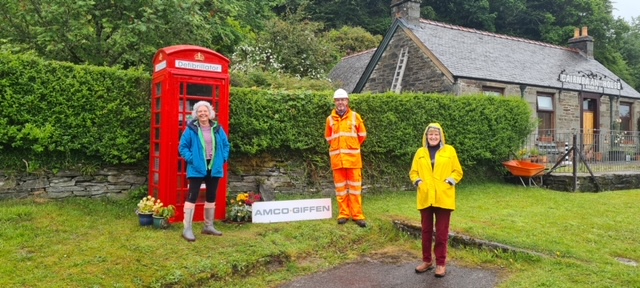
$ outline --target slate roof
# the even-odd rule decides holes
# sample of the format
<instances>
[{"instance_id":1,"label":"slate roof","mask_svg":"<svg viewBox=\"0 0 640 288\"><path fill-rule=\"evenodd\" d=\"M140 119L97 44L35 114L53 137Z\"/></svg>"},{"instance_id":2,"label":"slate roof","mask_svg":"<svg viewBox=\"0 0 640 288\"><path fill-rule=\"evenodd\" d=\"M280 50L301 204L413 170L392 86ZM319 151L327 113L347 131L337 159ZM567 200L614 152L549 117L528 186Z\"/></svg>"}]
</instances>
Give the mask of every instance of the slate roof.
<instances>
[{"instance_id":1,"label":"slate roof","mask_svg":"<svg viewBox=\"0 0 640 288\"><path fill-rule=\"evenodd\" d=\"M335 67L329 77L334 81L341 81L350 87L350 91L361 89L380 57L398 26L406 27L432 52L455 77L476 79L579 91L583 90L582 85L557 81L563 69L565 74L578 75L578 71L589 73L595 73L606 76L606 80L615 81L619 78L596 60L588 58L576 49L520 38L503 35L422 19L417 22L409 22L403 19L397 19L388 31L380 47L374 53L370 50L360 57L346 57ZM612 89L584 90L588 92L608 94L640 99L640 93L621 80L623 90Z\"/></svg>"},{"instance_id":2,"label":"slate roof","mask_svg":"<svg viewBox=\"0 0 640 288\"><path fill-rule=\"evenodd\" d=\"M558 81L559 74L564 70L565 74L578 75L578 71L591 72L607 76L608 80L615 81L619 78L596 60L588 58L576 49L565 47L503 35L422 19L414 24L400 19L402 25L411 30L438 59L451 71L454 76L459 77L493 80L505 82L562 88L562 82ZM640 98L640 93L622 80L622 90L613 89L585 90L612 95L619 95L635 98ZM581 90L581 84L564 83L564 89Z\"/></svg>"},{"instance_id":3,"label":"slate roof","mask_svg":"<svg viewBox=\"0 0 640 288\"><path fill-rule=\"evenodd\" d=\"M340 87L349 93L353 92L353 90L358 80L363 73L365 69L376 49L372 49L353 54L342 58L341 62L336 65L329 74L329 79L338 83Z\"/></svg>"}]
</instances>

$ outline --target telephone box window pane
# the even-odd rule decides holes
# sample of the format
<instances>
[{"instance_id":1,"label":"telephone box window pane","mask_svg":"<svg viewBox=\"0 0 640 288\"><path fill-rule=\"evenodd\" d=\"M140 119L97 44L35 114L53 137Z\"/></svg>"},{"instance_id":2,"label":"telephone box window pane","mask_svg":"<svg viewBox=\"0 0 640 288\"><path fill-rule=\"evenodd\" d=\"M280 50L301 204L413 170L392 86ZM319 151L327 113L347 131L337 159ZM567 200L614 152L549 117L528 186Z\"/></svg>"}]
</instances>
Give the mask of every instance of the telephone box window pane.
<instances>
[{"instance_id":1,"label":"telephone box window pane","mask_svg":"<svg viewBox=\"0 0 640 288\"><path fill-rule=\"evenodd\" d=\"M156 110L160 110L161 108L161 99L159 98L157 98L155 102L155 108Z\"/></svg>"},{"instance_id":2,"label":"telephone box window pane","mask_svg":"<svg viewBox=\"0 0 640 288\"><path fill-rule=\"evenodd\" d=\"M178 161L178 171L182 172L183 170L182 166L184 161Z\"/></svg>"},{"instance_id":3,"label":"telephone box window pane","mask_svg":"<svg viewBox=\"0 0 640 288\"><path fill-rule=\"evenodd\" d=\"M159 174L157 173L153 173L153 183L157 185L159 182Z\"/></svg>"},{"instance_id":4,"label":"telephone box window pane","mask_svg":"<svg viewBox=\"0 0 640 288\"><path fill-rule=\"evenodd\" d=\"M160 144L158 143L154 143L154 156L159 156L160 150Z\"/></svg>"},{"instance_id":5,"label":"telephone box window pane","mask_svg":"<svg viewBox=\"0 0 640 288\"><path fill-rule=\"evenodd\" d=\"M153 188L154 197L157 198L159 198L159 192L157 188Z\"/></svg>"},{"instance_id":6,"label":"telephone box window pane","mask_svg":"<svg viewBox=\"0 0 640 288\"><path fill-rule=\"evenodd\" d=\"M161 83L157 83L156 86L156 96L161 96L162 94L162 87Z\"/></svg>"},{"instance_id":7,"label":"telephone box window pane","mask_svg":"<svg viewBox=\"0 0 640 288\"><path fill-rule=\"evenodd\" d=\"M160 161L157 157L154 161L154 170L159 170L160 168Z\"/></svg>"},{"instance_id":8,"label":"telephone box window pane","mask_svg":"<svg viewBox=\"0 0 640 288\"><path fill-rule=\"evenodd\" d=\"M161 121L161 114L159 113L155 113L155 125L160 125Z\"/></svg>"},{"instance_id":9,"label":"telephone box window pane","mask_svg":"<svg viewBox=\"0 0 640 288\"><path fill-rule=\"evenodd\" d=\"M213 87L209 85L197 84L187 83L187 96L192 96L213 97Z\"/></svg>"},{"instance_id":10,"label":"telephone box window pane","mask_svg":"<svg viewBox=\"0 0 640 288\"><path fill-rule=\"evenodd\" d=\"M155 133L155 140L160 140L160 128L156 128L154 129Z\"/></svg>"}]
</instances>

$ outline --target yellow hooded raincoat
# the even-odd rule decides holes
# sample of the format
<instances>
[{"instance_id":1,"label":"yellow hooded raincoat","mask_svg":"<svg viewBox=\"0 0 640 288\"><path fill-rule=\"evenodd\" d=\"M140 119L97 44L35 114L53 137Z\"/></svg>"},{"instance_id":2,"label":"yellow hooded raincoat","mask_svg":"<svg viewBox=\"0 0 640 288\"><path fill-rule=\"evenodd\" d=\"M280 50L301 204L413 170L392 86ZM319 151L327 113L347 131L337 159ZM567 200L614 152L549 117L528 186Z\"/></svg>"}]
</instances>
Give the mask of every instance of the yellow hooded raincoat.
<instances>
[{"instance_id":1,"label":"yellow hooded raincoat","mask_svg":"<svg viewBox=\"0 0 640 288\"><path fill-rule=\"evenodd\" d=\"M417 188L417 209L420 210L431 206L454 210L456 202L455 186L462 178L463 172L454 147L446 144L444 131L439 123L431 123L426 128L422 140L422 147L417 150L414 156L411 168L409 175L411 180L414 184L420 180L422 181ZM428 148L427 131L430 127L439 128L441 136L440 147L436 153L433 169L432 167L430 154ZM453 184L446 183L447 180Z\"/></svg>"}]
</instances>

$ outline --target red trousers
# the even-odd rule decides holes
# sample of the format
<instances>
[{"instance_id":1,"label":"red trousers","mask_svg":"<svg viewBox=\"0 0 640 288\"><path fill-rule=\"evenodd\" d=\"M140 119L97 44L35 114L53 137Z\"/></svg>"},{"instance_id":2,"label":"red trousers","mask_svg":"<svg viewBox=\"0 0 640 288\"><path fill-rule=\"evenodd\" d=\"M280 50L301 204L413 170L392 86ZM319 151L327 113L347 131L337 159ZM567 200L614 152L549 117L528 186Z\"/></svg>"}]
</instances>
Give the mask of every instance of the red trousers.
<instances>
[{"instance_id":1,"label":"red trousers","mask_svg":"<svg viewBox=\"0 0 640 288\"><path fill-rule=\"evenodd\" d=\"M434 219L435 217L435 245L433 245L433 251L435 255L436 265L444 266L446 264L450 218L452 210L430 206L430 207L420 210L422 231L422 247L423 261L429 263L433 260L431 250L433 239Z\"/></svg>"},{"instance_id":2,"label":"red trousers","mask_svg":"<svg viewBox=\"0 0 640 288\"><path fill-rule=\"evenodd\" d=\"M361 192L362 188L362 178L361 169L357 168L341 168L333 170L334 182L336 193L336 197L339 208L339 214L338 219L342 218L356 220L364 220L365 218L363 213Z\"/></svg>"}]
</instances>

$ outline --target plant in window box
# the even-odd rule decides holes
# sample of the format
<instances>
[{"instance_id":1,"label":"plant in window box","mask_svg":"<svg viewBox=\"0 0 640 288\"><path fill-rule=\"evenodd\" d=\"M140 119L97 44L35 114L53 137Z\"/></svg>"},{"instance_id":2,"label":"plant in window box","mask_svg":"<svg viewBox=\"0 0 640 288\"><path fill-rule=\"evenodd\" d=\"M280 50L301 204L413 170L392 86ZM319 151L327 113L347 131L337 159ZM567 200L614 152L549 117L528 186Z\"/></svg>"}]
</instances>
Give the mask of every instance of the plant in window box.
<instances>
[{"instance_id":1,"label":"plant in window box","mask_svg":"<svg viewBox=\"0 0 640 288\"><path fill-rule=\"evenodd\" d=\"M252 203L263 200L262 199L259 193L249 192L247 193L239 193L235 199L230 199L227 206L227 220L233 222L252 222Z\"/></svg>"}]
</instances>

